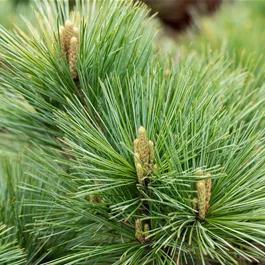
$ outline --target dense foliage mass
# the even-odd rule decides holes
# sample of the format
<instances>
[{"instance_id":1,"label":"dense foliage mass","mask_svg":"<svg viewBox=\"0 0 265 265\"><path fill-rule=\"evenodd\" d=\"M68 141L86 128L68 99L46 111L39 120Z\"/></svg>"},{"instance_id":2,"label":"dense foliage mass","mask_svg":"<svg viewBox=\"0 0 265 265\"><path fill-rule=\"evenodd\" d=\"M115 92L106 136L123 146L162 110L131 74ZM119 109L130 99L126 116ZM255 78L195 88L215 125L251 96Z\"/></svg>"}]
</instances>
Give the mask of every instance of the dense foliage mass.
<instances>
[{"instance_id":1,"label":"dense foliage mass","mask_svg":"<svg viewBox=\"0 0 265 265\"><path fill-rule=\"evenodd\" d=\"M148 9L142 4L126 1L79 1L72 12L65 1L42 1L37 3L36 11L37 25L25 20L26 30L16 27L12 32L0 26L0 120L1 124L0 205L0 264L9 265L124 264L167 264L242 264L261 261L265 258L265 196L264 190L265 156L263 123L264 89L264 66L261 51L257 50L260 60L250 60L254 39L243 44L243 36L233 36L225 24L232 17L222 12L215 18L216 24L205 24L209 27L220 26L209 35L215 38L206 42L205 30L198 36L191 35L196 42L191 53L187 48L172 49L168 54L156 46L157 23L148 16ZM250 20L257 15L258 10L246 14ZM205 43L213 48L201 49L198 43ZM228 42L222 46L223 36L230 36ZM190 37L186 36L179 43L188 43ZM258 28L252 36L260 36ZM240 54L244 46L247 51L244 55ZM225 12L231 7L224 7Z\"/></svg>"}]
</instances>

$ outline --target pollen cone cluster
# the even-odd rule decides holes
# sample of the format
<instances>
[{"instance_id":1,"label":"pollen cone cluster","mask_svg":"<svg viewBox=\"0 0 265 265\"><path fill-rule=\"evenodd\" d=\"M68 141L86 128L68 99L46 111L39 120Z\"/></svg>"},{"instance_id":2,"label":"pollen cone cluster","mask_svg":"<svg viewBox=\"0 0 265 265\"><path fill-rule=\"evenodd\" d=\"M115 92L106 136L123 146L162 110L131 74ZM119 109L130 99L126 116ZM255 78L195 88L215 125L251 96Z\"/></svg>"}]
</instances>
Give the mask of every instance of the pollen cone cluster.
<instances>
[{"instance_id":1,"label":"pollen cone cluster","mask_svg":"<svg viewBox=\"0 0 265 265\"><path fill-rule=\"evenodd\" d=\"M198 215L199 219L204 220L207 212L209 208L209 203L211 194L211 190L212 182L210 178L209 177L211 176L208 172L205 176L209 178L204 180L199 180L196 184L197 194L197 198L194 198L192 204L193 204L193 208L198 211ZM203 171L199 170L195 173L198 177L202 175L203 175Z\"/></svg>"},{"instance_id":2,"label":"pollen cone cluster","mask_svg":"<svg viewBox=\"0 0 265 265\"><path fill-rule=\"evenodd\" d=\"M72 77L74 79L78 78L77 77L77 73L76 69L77 61L77 50L79 43L79 33L77 27L74 26L72 21L68 20L67 20L64 26L61 26L59 30L60 40L62 53L66 55L69 69Z\"/></svg>"},{"instance_id":3,"label":"pollen cone cluster","mask_svg":"<svg viewBox=\"0 0 265 265\"><path fill-rule=\"evenodd\" d=\"M139 219L138 218L135 222L135 232L136 230L135 235L137 239L138 239L141 244L145 243L149 241L148 235L149 229L149 225L147 223L143 225L141 220Z\"/></svg>"},{"instance_id":4,"label":"pollen cone cluster","mask_svg":"<svg viewBox=\"0 0 265 265\"><path fill-rule=\"evenodd\" d=\"M157 166L154 162L154 143L150 140L148 140L147 135L146 129L145 128L141 126L138 130L138 137L134 142L134 158L135 166L139 184L145 185L144 184L147 174L154 172L153 173L157 171Z\"/></svg>"}]
</instances>

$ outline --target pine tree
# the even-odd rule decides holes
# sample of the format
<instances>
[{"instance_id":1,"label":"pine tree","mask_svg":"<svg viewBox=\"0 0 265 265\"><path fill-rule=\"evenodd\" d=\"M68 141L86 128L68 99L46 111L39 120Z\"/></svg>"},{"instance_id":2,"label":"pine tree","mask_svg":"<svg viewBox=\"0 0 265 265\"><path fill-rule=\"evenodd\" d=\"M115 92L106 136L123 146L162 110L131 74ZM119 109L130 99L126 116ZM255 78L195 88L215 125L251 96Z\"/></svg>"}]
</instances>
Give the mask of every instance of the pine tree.
<instances>
[{"instance_id":1,"label":"pine tree","mask_svg":"<svg viewBox=\"0 0 265 265\"><path fill-rule=\"evenodd\" d=\"M1 221L0 235L5 235L0 248L0 261L3 265L27 264L60 265L73 264L157 264L238 264L239 259L248 262L263 260L264 256L265 232L264 214L265 210L264 181L265 165L264 132L261 125L263 116L258 109L263 99L256 100L255 105L244 92L236 100L231 90L238 91L246 84L242 68L231 71L229 61L223 56L209 54L203 58L195 54L180 57L177 62L167 55L153 47L156 33L155 23L148 16L148 10L144 5L130 1L79 1L72 12L65 1L39 1L36 12L37 27L26 21L27 31L16 28L13 32L0 27L1 80L0 109L1 127L7 137L15 137L20 145L2 159L1 168ZM26 147L17 160L14 154L21 145Z\"/></svg>"}]
</instances>

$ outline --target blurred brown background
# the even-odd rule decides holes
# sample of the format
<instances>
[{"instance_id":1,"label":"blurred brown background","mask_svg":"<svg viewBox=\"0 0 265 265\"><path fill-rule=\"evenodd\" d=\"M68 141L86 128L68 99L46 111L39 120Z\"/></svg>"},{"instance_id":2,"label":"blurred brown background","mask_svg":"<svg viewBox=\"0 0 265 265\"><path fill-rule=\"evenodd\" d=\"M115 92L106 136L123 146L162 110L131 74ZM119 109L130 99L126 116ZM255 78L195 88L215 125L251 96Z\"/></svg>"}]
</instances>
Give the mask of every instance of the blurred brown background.
<instances>
[{"instance_id":1,"label":"blurred brown background","mask_svg":"<svg viewBox=\"0 0 265 265\"><path fill-rule=\"evenodd\" d=\"M158 15L163 22L175 30L183 30L193 22L192 17L192 13L197 14L210 14L216 10L220 5L222 0L142 0L152 8L152 13L158 12Z\"/></svg>"}]
</instances>

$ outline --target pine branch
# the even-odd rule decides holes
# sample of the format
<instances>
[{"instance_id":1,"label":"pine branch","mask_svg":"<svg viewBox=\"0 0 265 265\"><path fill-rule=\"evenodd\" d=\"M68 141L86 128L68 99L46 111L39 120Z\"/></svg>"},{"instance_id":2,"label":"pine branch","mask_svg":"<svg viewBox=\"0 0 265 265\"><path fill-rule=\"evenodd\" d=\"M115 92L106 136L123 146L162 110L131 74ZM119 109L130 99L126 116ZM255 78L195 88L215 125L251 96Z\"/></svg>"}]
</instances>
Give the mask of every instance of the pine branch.
<instances>
[{"instance_id":1,"label":"pine branch","mask_svg":"<svg viewBox=\"0 0 265 265\"><path fill-rule=\"evenodd\" d=\"M26 264L127 264L205 264L213 260L223 264L237 264L238 257L248 261L256 261L264 257L264 159L264 131L260 130L263 116L258 109L265 101L245 92L237 98L232 93L240 94L245 85L250 89L253 83L241 68L231 71L231 63L222 56L201 57L196 55L182 56L176 64L162 53L156 55L152 46L155 31L146 24L147 10L139 4L121 1L79 1L73 13L66 2L39 2L36 14L39 23L36 28L27 21L27 33L17 28L15 32L10 32L1 27L0 50L3 62L1 73L1 122L9 131L28 136L35 144L18 165L8 163L2 175L4 186L1 211L6 213L0 220L15 227L17 244L24 249L27 256ZM10 205L5 202L12 199L16 202Z\"/></svg>"}]
</instances>

